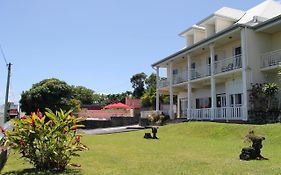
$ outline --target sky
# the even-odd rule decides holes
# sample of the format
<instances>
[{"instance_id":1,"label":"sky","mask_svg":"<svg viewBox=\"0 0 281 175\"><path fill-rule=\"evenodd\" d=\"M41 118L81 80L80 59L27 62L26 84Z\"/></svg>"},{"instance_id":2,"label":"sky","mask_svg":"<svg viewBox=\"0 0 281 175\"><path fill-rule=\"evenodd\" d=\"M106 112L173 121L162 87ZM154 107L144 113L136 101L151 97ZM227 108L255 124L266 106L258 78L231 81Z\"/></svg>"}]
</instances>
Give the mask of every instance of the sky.
<instances>
[{"instance_id":1,"label":"sky","mask_svg":"<svg viewBox=\"0 0 281 175\"><path fill-rule=\"evenodd\" d=\"M148 76L154 71L151 66L155 62L176 52L185 46L185 40L177 35L178 34L224 6L242 10L246 10L264 1L262 0L166 0L41 0L0 0L0 43L3 49L7 61L12 63L12 73L9 100L17 103L22 92L30 89L33 84L47 78L57 78L73 85L80 85L91 89L98 93L120 93L132 89L130 79L135 73L145 72ZM7 70L5 61L0 54L0 104L4 102Z\"/></svg>"}]
</instances>

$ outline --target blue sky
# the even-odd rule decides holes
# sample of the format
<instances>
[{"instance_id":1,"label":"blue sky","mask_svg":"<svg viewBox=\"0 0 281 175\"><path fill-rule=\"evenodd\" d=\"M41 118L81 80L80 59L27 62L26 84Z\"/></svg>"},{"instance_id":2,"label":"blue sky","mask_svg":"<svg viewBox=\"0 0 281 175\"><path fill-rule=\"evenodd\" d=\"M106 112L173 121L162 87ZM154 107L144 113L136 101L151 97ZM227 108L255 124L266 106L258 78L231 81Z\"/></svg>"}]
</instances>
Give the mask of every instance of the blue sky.
<instances>
[{"instance_id":1,"label":"blue sky","mask_svg":"<svg viewBox=\"0 0 281 175\"><path fill-rule=\"evenodd\" d=\"M184 47L186 41L177 34L224 6L245 10L254 6L264 0L198 0L194 1L188 0L172 0L168 1L158 0L71 0L0 0L0 42L8 61L13 62L10 99L14 101L18 100L22 91L27 90L34 84L46 78L58 78L72 85L81 85L100 93L117 93L131 90L130 77L134 74L141 72L148 74L153 72L151 64L175 52ZM4 102L4 96L7 72L5 63L0 56L0 103Z\"/></svg>"}]
</instances>

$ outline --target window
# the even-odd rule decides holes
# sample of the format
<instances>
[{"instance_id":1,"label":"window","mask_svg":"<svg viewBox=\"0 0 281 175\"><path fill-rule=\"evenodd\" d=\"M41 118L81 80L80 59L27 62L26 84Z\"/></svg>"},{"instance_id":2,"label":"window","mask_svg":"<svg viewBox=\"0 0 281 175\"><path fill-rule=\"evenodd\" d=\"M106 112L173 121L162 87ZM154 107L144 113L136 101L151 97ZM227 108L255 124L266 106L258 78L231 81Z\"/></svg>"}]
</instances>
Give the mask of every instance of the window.
<instances>
[{"instance_id":1,"label":"window","mask_svg":"<svg viewBox=\"0 0 281 175\"><path fill-rule=\"evenodd\" d=\"M208 98L197 98L196 101L196 109L205 108L211 108L211 97L206 97Z\"/></svg>"},{"instance_id":2,"label":"window","mask_svg":"<svg viewBox=\"0 0 281 175\"><path fill-rule=\"evenodd\" d=\"M196 65L197 64L193 63L191 65L191 69L195 69Z\"/></svg>"},{"instance_id":3,"label":"window","mask_svg":"<svg viewBox=\"0 0 281 175\"><path fill-rule=\"evenodd\" d=\"M242 54L241 47L241 46L234 48L234 56L241 55Z\"/></svg>"},{"instance_id":4,"label":"window","mask_svg":"<svg viewBox=\"0 0 281 175\"><path fill-rule=\"evenodd\" d=\"M231 94L230 97L230 106L232 107L241 106L242 104L242 94L241 93L239 94Z\"/></svg>"},{"instance_id":5,"label":"window","mask_svg":"<svg viewBox=\"0 0 281 175\"><path fill-rule=\"evenodd\" d=\"M211 63L211 57L208 57L207 62L208 65L212 64ZM216 55L215 54L214 61L217 61L218 60L218 56Z\"/></svg>"},{"instance_id":6,"label":"window","mask_svg":"<svg viewBox=\"0 0 281 175\"><path fill-rule=\"evenodd\" d=\"M178 69L173 69L173 75L177 75L178 73Z\"/></svg>"}]
</instances>

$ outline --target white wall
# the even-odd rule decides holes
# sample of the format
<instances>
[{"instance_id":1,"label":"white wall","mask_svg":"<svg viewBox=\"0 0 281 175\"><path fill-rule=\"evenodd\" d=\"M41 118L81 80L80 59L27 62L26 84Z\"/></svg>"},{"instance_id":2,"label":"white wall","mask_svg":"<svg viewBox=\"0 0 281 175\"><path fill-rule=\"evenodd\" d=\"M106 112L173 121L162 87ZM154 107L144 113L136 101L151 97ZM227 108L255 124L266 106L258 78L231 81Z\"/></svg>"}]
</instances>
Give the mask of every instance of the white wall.
<instances>
[{"instance_id":1,"label":"white wall","mask_svg":"<svg viewBox=\"0 0 281 175\"><path fill-rule=\"evenodd\" d=\"M207 24L209 25L205 25L206 29L205 36L206 38L211 36L215 34L215 25L213 24Z\"/></svg>"},{"instance_id":2,"label":"white wall","mask_svg":"<svg viewBox=\"0 0 281 175\"><path fill-rule=\"evenodd\" d=\"M204 39L205 37L205 31L196 29L194 29L194 43L196 43Z\"/></svg>"},{"instance_id":3,"label":"white wall","mask_svg":"<svg viewBox=\"0 0 281 175\"><path fill-rule=\"evenodd\" d=\"M281 31L279 32L278 32L272 35L272 50L275 51L273 50L277 50L281 49Z\"/></svg>"},{"instance_id":4,"label":"white wall","mask_svg":"<svg viewBox=\"0 0 281 175\"><path fill-rule=\"evenodd\" d=\"M228 94L236 94L241 93L243 92L242 85L243 81L242 83L242 77L236 77L232 79L228 79L225 83L225 90L227 91L224 91Z\"/></svg>"},{"instance_id":5,"label":"white wall","mask_svg":"<svg viewBox=\"0 0 281 175\"><path fill-rule=\"evenodd\" d=\"M232 41L229 39L231 42L228 43L222 46L215 48L215 54L219 55L218 56L218 60L223 60L221 59L229 58L233 56L233 51L235 47L237 47L241 46L241 40L236 40Z\"/></svg>"},{"instance_id":6,"label":"white wall","mask_svg":"<svg viewBox=\"0 0 281 175\"><path fill-rule=\"evenodd\" d=\"M249 81L248 88L251 88L250 84L253 83L253 84L258 83L262 83L265 81L264 74L260 71L261 69L261 54L268 52L272 50L271 43L272 43L270 34L268 34L260 32L256 32L250 29L248 29L247 36L247 44L248 50L247 48L248 54L248 63L249 77Z\"/></svg>"},{"instance_id":7,"label":"white wall","mask_svg":"<svg viewBox=\"0 0 281 175\"><path fill-rule=\"evenodd\" d=\"M225 20L220 18L216 18L215 25L215 29L216 33L217 33L231 26L232 24L233 26L233 22Z\"/></svg>"}]
</instances>

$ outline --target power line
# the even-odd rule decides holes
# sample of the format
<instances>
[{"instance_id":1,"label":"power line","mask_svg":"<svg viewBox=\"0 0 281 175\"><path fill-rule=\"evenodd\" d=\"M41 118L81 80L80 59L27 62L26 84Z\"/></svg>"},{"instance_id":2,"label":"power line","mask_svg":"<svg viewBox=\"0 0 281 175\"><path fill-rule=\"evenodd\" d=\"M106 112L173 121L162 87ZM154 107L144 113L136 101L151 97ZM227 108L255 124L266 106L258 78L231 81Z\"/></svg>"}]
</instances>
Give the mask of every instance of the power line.
<instances>
[{"instance_id":1,"label":"power line","mask_svg":"<svg viewBox=\"0 0 281 175\"><path fill-rule=\"evenodd\" d=\"M7 66L8 64L8 63L5 56L4 52L1 45L0 44L1 53L4 60L6 64Z\"/></svg>"}]
</instances>

